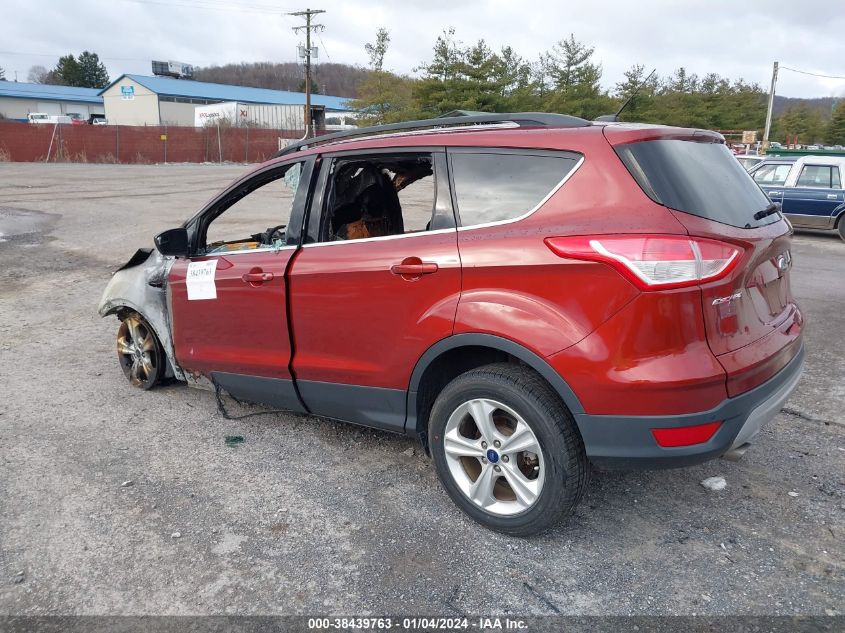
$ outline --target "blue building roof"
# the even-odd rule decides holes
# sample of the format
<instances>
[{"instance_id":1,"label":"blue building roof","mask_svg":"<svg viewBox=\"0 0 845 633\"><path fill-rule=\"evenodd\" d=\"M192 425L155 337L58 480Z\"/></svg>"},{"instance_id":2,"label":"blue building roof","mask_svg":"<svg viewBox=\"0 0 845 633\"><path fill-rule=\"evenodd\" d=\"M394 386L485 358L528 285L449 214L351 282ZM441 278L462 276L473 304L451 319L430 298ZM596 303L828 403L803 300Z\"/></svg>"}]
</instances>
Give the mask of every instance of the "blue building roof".
<instances>
[{"instance_id":1,"label":"blue building roof","mask_svg":"<svg viewBox=\"0 0 845 633\"><path fill-rule=\"evenodd\" d=\"M160 95L178 97L263 104L296 105L305 105L305 93L211 83L157 76L148 76L124 74L99 93L101 95L113 85L125 77ZM311 100L313 105L322 105L328 110L350 110L345 104L350 98L312 94Z\"/></svg>"},{"instance_id":2,"label":"blue building roof","mask_svg":"<svg viewBox=\"0 0 845 633\"><path fill-rule=\"evenodd\" d=\"M100 89L84 88L54 85L38 84L9 81L0 81L0 97L24 98L42 101L65 101L98 104L103 104L103 99L100 95Z\"/></svg>"}]
</instances>

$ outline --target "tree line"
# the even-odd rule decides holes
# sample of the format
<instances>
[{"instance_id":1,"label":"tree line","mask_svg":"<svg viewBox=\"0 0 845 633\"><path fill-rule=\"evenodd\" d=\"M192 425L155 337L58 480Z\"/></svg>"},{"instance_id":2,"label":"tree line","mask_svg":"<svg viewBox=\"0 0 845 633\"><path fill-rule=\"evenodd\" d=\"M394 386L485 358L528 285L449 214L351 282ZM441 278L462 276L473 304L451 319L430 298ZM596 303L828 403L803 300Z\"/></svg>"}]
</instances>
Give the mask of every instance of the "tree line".
<instances>
[{"instance_id":1,"label":"tree line","mask_svg":"<svg viewBox=\"0 0 845 633\"><path fill-rule=\"evenodd\" d=\"M194 67L194 79L201 81L300 92L304 91L304 74L302 65L295 62L258 62L254 63L234 63L218 66ZM346 64L329 62L318 64L312 67L312 89L314 93L345 97L356 97L359 84L370 74L367 69Z\"/></svg>"},{"instance_id":2,"label":"tree line","mask_svg":"<svg viewBox=\"0 0 845 633\"><path fill-rule=\"evenodd\" d=\"M60 57L55 67L49 70L41 65L32 66L28 73L28 82L35 83L91 88L105 88L110 82L109 76L105 66L100 60L97 54L86 50L77 57L71 54Z\"/></svg>"},{"instance_id":3,"label":"tree line","mask_svg":"<svg viewBox=\"0 0 845 633\"><path fill-rule=\"evenodd\" d=\"M525 59L508 45L495 52L483 39L467 46L459 41L453 28L446 29L435 41L431 59L420 64L417 78L396 74L384 68L384 60L390 44L390 33L384 28L378 30L374 41L365 45L371 72L359 86L354 106L365 113L362 123L373 124L434 117L456 110L491 112L538 111L563 113L590 119L615 112L627 101L620 120L722 130L762 130L765 120L768 94L760 85L739 79L733 80L714 73L699 76L681 67L666 77L650 73L643 64L634 64L624 74L624 78L609 90L601 86L602 66L594 57L594 48L570 35L534 60ZM802 103L789 107L774 121L771 139L785 141L787 136L797 135L799 142L845 144L845 101L840 101L827 120L819 110Z\"/></svg>"}]
</instances>

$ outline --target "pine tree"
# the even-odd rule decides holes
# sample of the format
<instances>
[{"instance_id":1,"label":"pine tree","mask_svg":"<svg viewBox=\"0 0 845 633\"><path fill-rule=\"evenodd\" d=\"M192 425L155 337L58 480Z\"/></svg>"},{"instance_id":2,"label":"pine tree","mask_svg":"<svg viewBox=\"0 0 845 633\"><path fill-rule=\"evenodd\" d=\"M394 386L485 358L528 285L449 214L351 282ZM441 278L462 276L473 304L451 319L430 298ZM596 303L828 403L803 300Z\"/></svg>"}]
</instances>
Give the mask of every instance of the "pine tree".
<instances>
[{"instance_id":1,"label":"pine tree","mask_svg":"<svg viewBox=\"0 0 845 633\"><path fill-rule=\"evenodd\" d=\"M543 56L544 73L546 80L550 83L551 93L544 100L543 109L591 119L601 114L607 114L613 108L613 100L600 88L601 66L591 62L594 48L577 41L571 33L569 38L558 42L551 51Z\"/></svg>"},{"instance_id":2,"label":"pine tree","mask_svg":"<svg viewBox=\"0 0 845 633\"><path fill-rule=\"evenodd\" d=\"M6 81L4 68L0 67L0 81Z\"/></svg>"},{"instance_id":3,"label":"pine tree","mask_svg":"<svg viewBox=\"0 0 845 633\"><path fill-rule=\"evenodd\" d=\"M105 65L101 63L97 54L84 50L77 59L71 54L61 57L56 66L50 73L46 83L53 83L70 86L93 88L105 88L109 82L109 76Z\"/></svg>"},{"instance_id":4,"label":"pine tree","mask_svg":"<svg viewBox=\"0 0 845 633\"><path fill-rule=\"evenodd\" d=\"M56 83L68 86L80 86L81 77L79 65L73 54L60 57L56 66L52 72L55 79Z\"/></svg>"},{"instance_id":5,"label":"pine tree","mask_svg":"<svg viewBox=\"0 0 845 633\"><path fill-rule=\"evenodd\" d=\"M620 107L628 100L628 104L620 117L625 120L646 121L658 85L656 77L651 77L646 82L645 71L645 65L636 64L624 72L625 80L616 84L615 89L615 96L620 102Z\"/></svg>"},{"instance_id":6,"label":"pine tree","mask_svg":"<svg viewBox=\"0 0 845 633\"><path fill-rule=\"evenodd\" d=\"M565 93L571 90L576 89L584 93L590 93L597 94L599 90L599 82L601 78L601 67L590 62L595 49L577 41L572 33L569 38L561 41L554 45L553 50L545 55L545 61L547 68L547 73L557 90Z\"/></svg>"},{"instance_id":7,"label":"pine tree","mask_svg":"<svg viewBox=\"0 0 845 633\"><path fill-rule=\"evenodd\" d=\"M80 55L77 62L79 69L79 85L83 87L94 88L105 88L109 83L109 76L106 68L104 64L100 62L98 55L84 50Z\"/></svg>"},{"instance_id":8,"label":"pine tree","mask_svg":"<svg viewBox=\"0 0 845 633\"><path fill-rule=\"evenodd\" d=\"M799 143L806 144L815 143L821 139L825 131L820 112L809 107L806 103L802 102L785 110L778 120L778 137L784 138L797 135Z\"/></svg>"},{"instance_id":9,"label":"pine tree","mask_svg":"<svg viewBox=\"0 0 845 633\"><path fill-rule=\"evenodd\" d=\"M433 49L434 56L431 62L421 65L419 70L424 73L422 78L416 85L414 91L414 97L422 111L434 116L456 109L464 109L461 96L461 66L466 55L466 51L460 42L455 39L455 31L453 27L445 30L438 38Z\"/></svg>"},{"instance_id":10,"label":"pine tree","mask_svg":"<svg viewBox=\"0 0 845 633\"><path fill-rule=\"evenodd\" d=\"M831 120L828 126L825 139L828 144L837 145L845 145L845 98L837 101L833 111Z\"/></svg>"}]
</instances>

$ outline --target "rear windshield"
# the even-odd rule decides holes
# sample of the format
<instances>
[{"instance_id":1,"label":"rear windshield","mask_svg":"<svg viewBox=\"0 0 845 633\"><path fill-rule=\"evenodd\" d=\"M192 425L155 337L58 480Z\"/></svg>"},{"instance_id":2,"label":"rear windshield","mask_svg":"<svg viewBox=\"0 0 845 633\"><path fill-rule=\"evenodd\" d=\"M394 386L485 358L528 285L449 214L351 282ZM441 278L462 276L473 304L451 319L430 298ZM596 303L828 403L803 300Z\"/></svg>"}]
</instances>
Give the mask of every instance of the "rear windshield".
<instances>
[{"instance_id":1,"label":"rear windshield","mask_svg":"<svg viewBox=\"0 0 845 633\"><path fill-rule=\"evenodd\" d=\"M656 202L673 209L740 228L753 228L779 221L776 213L755 221L753 215L770 205L770 200L723 144L680 140L656 140L628 144L616 148L617 153L645 193Z\"/></svg>"}]
</instances>

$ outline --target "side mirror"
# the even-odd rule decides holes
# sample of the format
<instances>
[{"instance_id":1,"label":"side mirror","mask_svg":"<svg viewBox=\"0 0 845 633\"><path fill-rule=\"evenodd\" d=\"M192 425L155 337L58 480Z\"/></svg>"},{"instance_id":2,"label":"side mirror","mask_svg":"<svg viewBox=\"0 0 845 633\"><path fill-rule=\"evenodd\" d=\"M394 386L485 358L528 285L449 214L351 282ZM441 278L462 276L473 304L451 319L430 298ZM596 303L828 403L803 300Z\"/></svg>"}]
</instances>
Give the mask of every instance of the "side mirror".
<instances>
[{"instance_id":1,"label":"side mirror","mask_svg":"<svg viewBox=\"0 0 845 633\"><path fill-rule=\"evenodd\" d=\"M181 227L165 231L157 235L154 239L155 245L157 249L162 255L169 256L187 256L189 248L187 228Z\"/></svg>"}]
</instances>

